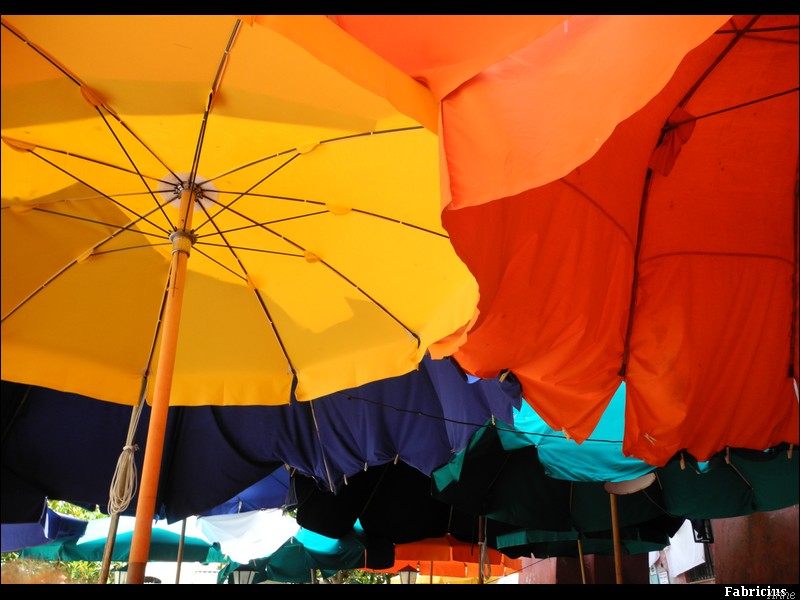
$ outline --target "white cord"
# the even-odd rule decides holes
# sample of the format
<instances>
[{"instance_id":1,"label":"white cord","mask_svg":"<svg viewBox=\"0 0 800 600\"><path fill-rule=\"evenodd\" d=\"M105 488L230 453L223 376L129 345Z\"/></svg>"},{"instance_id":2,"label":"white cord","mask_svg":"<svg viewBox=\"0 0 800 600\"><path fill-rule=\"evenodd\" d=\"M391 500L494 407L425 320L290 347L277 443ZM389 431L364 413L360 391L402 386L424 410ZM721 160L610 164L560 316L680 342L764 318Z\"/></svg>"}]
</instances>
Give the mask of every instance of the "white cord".
<instances>
[{"instance_id":1,"label":"white cord","mask_svg":"<svg viewBox=\"0 0 800 600\"><path fill-rule=\"evenodd\" d=\"M133 410L126 443L119 458L115 472L112 478L109 495L108 514L112 515L120 513L126 510L137 491L138 479L136 466L133 454L140 448L133 441L138 424L144 402L142 400Z\"/></svg>"}]
</instances>

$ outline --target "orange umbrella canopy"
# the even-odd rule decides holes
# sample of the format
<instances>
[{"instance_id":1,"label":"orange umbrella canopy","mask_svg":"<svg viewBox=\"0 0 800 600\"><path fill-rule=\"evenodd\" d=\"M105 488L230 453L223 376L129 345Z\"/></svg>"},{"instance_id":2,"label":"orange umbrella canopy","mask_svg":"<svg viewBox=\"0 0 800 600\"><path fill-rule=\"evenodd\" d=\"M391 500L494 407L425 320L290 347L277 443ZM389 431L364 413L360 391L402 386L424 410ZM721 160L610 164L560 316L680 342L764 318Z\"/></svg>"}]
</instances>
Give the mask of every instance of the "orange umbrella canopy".
<instances>
[{"instance_id":1,"label":"orange umbrella canopy","mask_svg":"<svg viewBox=\"0 0 800 600\"><path fill-rule=\"evenodd\" d=\"M762 449L786 442L798 444L798 175L798 15L736 16L564 17L526 46L518 36L519 50L486 65L440 95L440 140L446 188L452 199L441 216L455 248L480 283L479 319L454 357L470 373L488 378L508 368L522 381L524 396L551 427L580 442L589 437L622 380L627 384L624 453L661 467L681 449L702 461L727 446ZM431 81L439 71L463 66L457 54L434 56L423 69L418 61L427 45L419 42L407 64ZM355 33L361 17L338 18L342 26ZM587 72L571 57L587 57ZM407 49L396 45L391 51L400 56Z\"/></svg>"},{"instance_id":2,"label":"orange umbrella canopy","mask_svg":"<svg viewBox=\"0 0 800 600\"><path fill-rule=\"evenodd\" d=\"M440 103L440 141L443 164L442 206L452 208L471 206L512 195L559 178L595 154L619 122L640 108L667 83L683 56L727 21L724 15L339 15L332 17L339 26L412 77L426 84Z\"/></svg>"},{"instance_id":3,"label":"orange umbrella canopy","mask_svg":"<svg viewBox=\"0 0 800 600\"><path fill-rule=\"evenodd\" d=\"M480 578L481 564L485 565L484 578L500 577L522 570L522 559L513 559L495 549L486 547L481 563L481 544L463 542L446 533L443 537L429 538L413 542L395 545L395 563L392 567L375 571L385 573L397 573L403 570L414 569L421 575L464 578Z\"/></svg>"}]
</instances>

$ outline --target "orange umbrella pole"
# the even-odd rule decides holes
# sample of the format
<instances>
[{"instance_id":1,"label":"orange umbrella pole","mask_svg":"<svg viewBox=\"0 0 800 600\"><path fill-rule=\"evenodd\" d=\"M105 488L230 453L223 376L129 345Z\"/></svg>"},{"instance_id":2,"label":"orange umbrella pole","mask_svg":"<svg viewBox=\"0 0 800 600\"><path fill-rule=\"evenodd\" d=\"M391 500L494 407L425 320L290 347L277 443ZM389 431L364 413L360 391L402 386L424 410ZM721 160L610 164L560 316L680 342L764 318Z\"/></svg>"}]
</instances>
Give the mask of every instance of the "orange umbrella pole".
<instances>
[{"instance_id":1,"label":"orange umbrella pole","mask_svg":"<svg viewBox=\"0 0 800 600\"><path fill-rule=\"evenodd\" d=\"M182 194L180 212L183 217L179 223L178 230L170 236L173 246L169 285L165 309L162 339L154 388L154 394L143 466L139 497L128 565L128 584L143 584L149 553L165 434L180 319L180 314L185 284L187 262L192 243L189 232L194 196L193 191L186 191Z\"/></svg>"}]
</instances>

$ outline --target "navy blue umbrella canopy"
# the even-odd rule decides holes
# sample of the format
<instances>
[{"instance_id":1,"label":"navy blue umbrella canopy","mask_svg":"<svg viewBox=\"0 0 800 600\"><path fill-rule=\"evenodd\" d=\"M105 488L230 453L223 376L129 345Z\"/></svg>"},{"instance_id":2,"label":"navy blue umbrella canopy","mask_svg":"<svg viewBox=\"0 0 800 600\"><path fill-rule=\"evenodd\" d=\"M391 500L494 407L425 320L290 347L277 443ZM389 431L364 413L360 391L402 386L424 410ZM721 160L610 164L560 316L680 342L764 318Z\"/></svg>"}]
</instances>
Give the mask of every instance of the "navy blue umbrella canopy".
<instances>
[{"instance_id":1,"label":"navy blue umbrella canopy","mask_svg":"<svg viewBox=\"0 0 800 600\"><path fill-rule=\"evenodd\" d=\"M199 516L209 516L245 513L257 510L282 507L286 505L290 482L289 470L285 468L278 468L268 475L226 501L202 512Z\"/></svg>"},{"instance_id":2,"label":"navy blue umbrella canopy","mask_svg":"<svg viewBox=\"0 0 800 600\"><path fill-rule=\"evenodd\" d=\"M331 489L339 489L347 478L372 466L399 459L426 474L448 461L489 417L508 421L521 402L519 384L513 376L469 383L453 361L424 359L417 371L309 401L277 406L212 406L170 407L156 508L156 514L172 523L191 515L207 513L285 466L324 482ZM133 408L62 392L3 381L2 522L28 522L45 497L77 504L105 508L109 501L109 488L130 424ZM150 407L143 407L133 441L138 448L134 460L140 473L144 454ZM122 514L135 514L136 498Z\"/></svg>"},{"instance_id":3,"label":"navy blue umbrella canopy","mask_svg":"<svg viewBox=\"0 0 800 600\"><path fill-rule=\"evenodd\" d=\"M340 490L348 478L370 467L401 461L427 475L446 462L460 449L466 447L471 437L487 419L512 419L514 410L521 406L521 387L514 376L469 382L455 362L425 358L417 370L400 377L382 380L327 396L321 399L277 408L282 420L274 427L275 439L261 439L262 445L276 444L274 454L300 473L325 482L331 491Z\"/></svg>"},{"instance_id":4,"label":"navy blue umbrella canopy","mask_svg":"<svg viewBox=\"0 0 800 600\"><path fill-rule=\"evenodd\" d=\"M46 498L66 501L86 508L106 510L110 499L110 488L120 454L125 445L132 414L132 407L97 400L78 395L2 381L2 414L3 428L2 453L2 523L21 523L31 521L31 511L39 512ZM163 468L157 499L157 516L175 522L226 501L240 491L284 465L280 460L243 456L237 443L217 421L210 407L190 408L172 407L168 418ZM141 474L150 410L144 406L132 441L139 449L133 455L137 472ZM136 502L135 497L123 514L135 515ZM196 429L201 433L200 438L186 433Z\"/></svg>"},{"instance_id":5,"label":"navy blue umbrella canopy","mask_svg":"<svg viewBox=\"0 0 800 600\"><path fill-rule=\"evenodd\" d=\"M85 533L88 522L78 518L58 513L43 503L42 514L38 520L28 523L2 523L1 530L2 552L17 552L26 548L37 546L65 538L76 538L81 536Z\"/></svg>"}]
</instances>

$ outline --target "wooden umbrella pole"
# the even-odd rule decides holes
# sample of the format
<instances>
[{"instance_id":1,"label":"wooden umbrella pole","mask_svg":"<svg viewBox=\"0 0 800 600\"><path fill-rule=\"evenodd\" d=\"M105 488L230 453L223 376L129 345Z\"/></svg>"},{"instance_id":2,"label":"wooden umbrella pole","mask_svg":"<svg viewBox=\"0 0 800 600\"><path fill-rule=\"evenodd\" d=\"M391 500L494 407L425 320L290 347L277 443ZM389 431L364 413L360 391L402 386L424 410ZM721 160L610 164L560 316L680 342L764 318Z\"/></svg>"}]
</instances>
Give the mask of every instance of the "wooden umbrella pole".
<instances>
[{"instance_id":1,"label":"wooden umbrella pole","mask_svg":"<svg viewBox=\"0 0 800 600\"><path fill-rule=\"evenodd\" d=\"M101 566L101 571L99 579L99 584L104 584L107 582L110 570L110 565L114 547L119 518L119 513L112 513L109 527L109 531L104 549L104 553Z\"/></svg>"},{"instance_id":2,"label":"wooden umbrella pole","mask_svg":"<svg viewBox=\"0 0 800 600\"><path fill-rule=\"evenodd\" d=\"M478 520L478 532L479 554L479 565L478 584L484 584L484 576L485 558L486 558L484 550L485 540L485 533L484 528L485 524L484 515L479 515Z\"/></svg>"},{"instance_id":3,"label":"wooden umbrella pole","mask_svg":"<svg viewBox=\"0 0 800 600\"><path fill-rule=\"evenodd\" d=\"M105 584L108 579L120 514L128 507L135 492L135 468L133 454L138 448L134 442L136 432L144 403L147 384L147 379L143 378L139 404L133 407L126 441L121 454L111 483L108 510L111 520L102 562L99 583Z\"/></svg>"},{"instance_id":4,"label":"wooden umbrella pole","mask_svg":"<svg viewBox=\"0 0 800 600\"><path fill-rule=\"evenodd\" d=\"M620 553L620 538L618 520L617 509L616 494L610 493L610 501L612 522L613 542L615 567L616 583L619 584L623 583Z\"/></svg>"},{"instance_id":5,"label":"wooden umbrella pole","mask_svg":"<svg viewBox=\"0 0 800 600\"><path fill-rule=\"evenodd\" d=\"M154 394L145 452L139 496L129 559L127 584L143 584L149 553L163 450L177 343L181 308L185 284L188 257L192 242L190 232L194 193L191 189L182 193L180 211L181 218L177 230L170 236L173 246L170 270L170 278L164 314L162 339L154 388Z\"/></svg>"},{"instance_id":6,"label":"wooden umbrella pole","mask_svg":"<svg viewBox=\"0 0 800 600\"><path fill-rule=\"evenodd\" d=\"M181 533L176 560L177 563L176 568L176 575L175 584L180 584L180 577L182 562L184 546L185 542L186 526L186 519L183 519Z\"/></svg>"},{"instance_id":7,"label":"wooden umbrella pole","mask_svg":"<svg viewBox=\"0 0 800 600\"><path fill-rule=\"evenodd\" d=\"M581 574L582 584L586 584L586 578L584 560L582 548L582 543L580 538L578 538L577 543L578 555L580 563L580 568Z\"/></svg>"}]
</instances>

